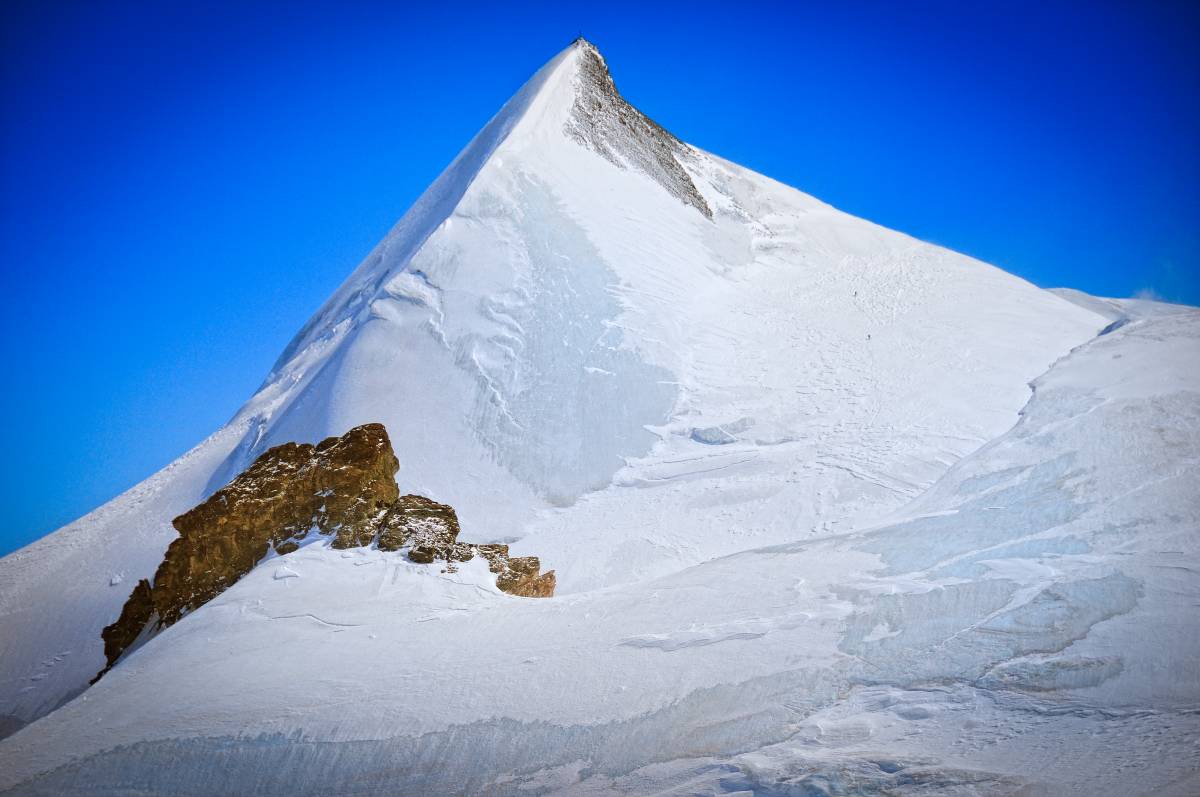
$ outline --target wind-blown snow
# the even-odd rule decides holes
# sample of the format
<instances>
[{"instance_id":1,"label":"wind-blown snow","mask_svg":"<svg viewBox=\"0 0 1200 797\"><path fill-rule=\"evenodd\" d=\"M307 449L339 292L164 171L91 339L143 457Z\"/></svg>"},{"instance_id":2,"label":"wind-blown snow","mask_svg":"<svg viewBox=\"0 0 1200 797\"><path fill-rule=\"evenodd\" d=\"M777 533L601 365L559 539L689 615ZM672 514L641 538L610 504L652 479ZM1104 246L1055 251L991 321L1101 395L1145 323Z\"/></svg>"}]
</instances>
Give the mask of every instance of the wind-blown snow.
<instances>
[{"instance_id":1,"label":"wind-blown snow","mask_svg":"<svg viewBox=\"0 0 1200 797\"><path fill-rule=\"evenodd\" d=\"M1032 794L1187 793L1196 786L1200 644L1191 611L1200 599L1200 558L1194 533L1200 520L1200 311L1137 321L1082 347L1044 374L1016 426L952 467L926 494L877 528L743 552L632 586L543 601L518 600L494 590L482 565L446 575L379 551L336 552L313 545L284 558L299 577L275 582L270 568L259 568L211 604L141 648L87 695L11 739L4 753L18 765L8 782L61 765L21 792L65 794L144 783L200 794L186 777L200 768L256 793L330 793L350 788L408 793L479 790L497 794L549 790L641 793L682 783L709 792L805 793L801 787L832 783L849 792L928 789L983 794L1029 786ZM284 758L298 768L282 781L267 763Z\"/></svg>"},{"instance_id":2,"label":"wind-blown snow","mask_svg":"<svg viewBox=\"0 0 1200 797\"><path fill-rule=\"evenodd\" d=\"M337 553L317 543L263 565L224 594L140 648L84 695L0 744L0 789L25 781L29 793L133 787L153 790L246 791L399 791L668 789L785 793L785 781L810 776L868 788L898 788L926 769L930 783L988 791L1042 773L1042 788L1135 785L1153 767L1164 789L1195 754L1197 685L1188 606L1196 605L1197 315L1059 297L977 261L878 227L671 138L580 138L579 99L593 50L584 42L561 52L516 94L294 339L262 387L225 429L148 482L0 564L0 714L28 723L73 696L103 664L99 630L115 618L135 579L149 577L174 533L168 523L278 442L318 440L364 422L384 422L400 458L400 487L454 505L470 541L509 541L559 573L559 598L536 602L500 594L478 561L446 574L373 549ZM685 173L712 218L691 200L662 152ZM293 776L263 780L285 754Z\"/></svg>"}]
</instances>

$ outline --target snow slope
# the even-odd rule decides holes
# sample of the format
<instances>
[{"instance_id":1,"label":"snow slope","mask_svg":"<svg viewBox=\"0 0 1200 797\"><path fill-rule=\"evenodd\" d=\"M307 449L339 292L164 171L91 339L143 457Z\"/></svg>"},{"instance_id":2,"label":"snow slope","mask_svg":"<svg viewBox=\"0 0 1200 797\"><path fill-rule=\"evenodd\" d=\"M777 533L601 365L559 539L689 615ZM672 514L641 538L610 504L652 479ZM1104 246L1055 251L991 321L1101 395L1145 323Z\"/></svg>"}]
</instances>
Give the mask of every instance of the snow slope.
<instances>
[{"instance_id":1,"label":"snow slope","mask_svg":"<svg viewBox=\"0 0 1200 797\"><path fill-rule=\"evenodd\" d=\"M396 633L419 635L425 617L396 611L431 599L448 618L489 617L500 627L534 616L563 625L548 644L591 658L592 637L573 639L569 630L594 621L575 612L604 595L622 610L595 623L636 640L623 647L653 667L655 655L700 656L678 689L709 689L728 681L707 637L741 639L759 632L726 620L698 642L653 640L656 608L647 601L662 579L730 578L714 558L775 544L837 545L850 531L878 521L923 493L963 457L1010 429L1029 396L1028 383L1109 320L990 266L838 212L819 201L675 140L619 99L597 52L584 42L568 47L545 66L509 101L294 339L260 390L225 428L153 478L79 521L0 561L0 714L14 727L48 713L82 689L103 664L99 630L113 620L135 580L151 574L174 533L168 522L243 469L263 449L286 440L314 441L364 422L384 422L401 460L400 487L456 506L468 541L514 541L514 554L535 553L559 573L560 597L540 607L498 599L485 577L429 580L381 554L367 553L363 564L311 546L289 557L307 576L276 581L267 566L166 634L46 723L82 711L183 639L199 639L251 672L267 662L235 654L300 644L310 633L331 633L326 607L349 606L370 616L385 608ZM338 704L343 682L267 703L290 719L269 726L289 734ZM235 733L245 717L218 699L210 713L178 715L180 734ZM173 707L125 703L126 742L170 724ZM354 717L352 736L392 737L397 715ZM593 723L589 711L608 701L560 700L558 723ZM636 715L663 697L653 677L629 686ZM711 585L712 599L698 604L721 612L759 613ZM374 574L367 592L347 587L345 599L326 585ZM449 673L457 667L453 646L426 650ZM41 722L0 747L4 759L36 735ZM485 716L531 722L497 700ZM255 618L293 616L269 621L284 639L257 635ZM472 685L437 710L480 701ZM439 728L412 714L406 733ZM293 609L264 608L280 588ZM745 599L770 603L784 599L766 592Z\"/></svg>"},{"instance_id":2,"label":"snow slope","mask_svg":"<svg viewBox=\"0 0 1200 797\"><path fill-rule=\"evenodd\" d=\"M395 793L751 793L766 794L853 793L1194 794L1200 785L1200 643L1194 614L1200 600L1200 310L1134 320L1076 350L1035 381L1035 393L1014 427L953 466L919 499L874 528L741 552L634 585L535 602L496 592L481 564L446 576L377 550L338 552L314 544L267 566L142 648L83 697L6 741L4 786L36 776L18 794L252 792L256 794Z\"/></svg>"}]
</instances>

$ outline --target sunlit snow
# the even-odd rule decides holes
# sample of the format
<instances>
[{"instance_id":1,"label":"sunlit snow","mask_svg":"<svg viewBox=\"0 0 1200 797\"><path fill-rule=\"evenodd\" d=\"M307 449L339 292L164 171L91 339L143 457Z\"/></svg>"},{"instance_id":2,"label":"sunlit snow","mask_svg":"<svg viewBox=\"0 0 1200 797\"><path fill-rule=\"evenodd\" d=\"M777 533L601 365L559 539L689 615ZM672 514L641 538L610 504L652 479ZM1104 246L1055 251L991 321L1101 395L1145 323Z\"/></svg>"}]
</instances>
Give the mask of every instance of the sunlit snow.
<instances>
[{"instance_id":1,"label":"sunlit snow","mask_svg":"<svg viewBox=\"0 0 1200 797\"><path fill-rule=\"evenodd\" d=\"M553 58L499 113L299 334L263 386L226 427L156 476L88 516L0 562L0 713L32 724L0 743L0 787L31 794L144 793L758 793L1194 793L1200 790L1200 638L1193 618L1200 603L1200 311L1047 292L986 264L878 227L714 156L688 148L680 161L713 213L712 219L650 175L580 144L570 125L587 43ZM558 597L540 601L501 594L481 559L445 573L379 550L336 551L317 543L264 563L231 589L149 642L72 703L104 662L99 634L174 536L170 521L278 442L318 440L367 421L386 424L400 461L399 487L455 506L467 541L506 541L558 572Z\"/></svg>"}]
</instances>

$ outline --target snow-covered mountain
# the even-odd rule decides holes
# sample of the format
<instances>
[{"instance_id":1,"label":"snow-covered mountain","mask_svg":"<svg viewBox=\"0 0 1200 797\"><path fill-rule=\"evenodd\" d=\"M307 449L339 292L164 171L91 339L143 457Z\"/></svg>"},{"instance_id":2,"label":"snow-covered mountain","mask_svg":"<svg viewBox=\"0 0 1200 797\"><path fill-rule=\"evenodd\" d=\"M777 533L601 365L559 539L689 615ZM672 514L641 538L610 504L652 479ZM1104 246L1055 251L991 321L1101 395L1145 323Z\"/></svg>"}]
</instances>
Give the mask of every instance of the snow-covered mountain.
<instances>
[{"instance_id":1,"label":"snow-covered mountain","mask_svg":"<svg viewBox=\"0 0 1200 797\"><path fill-rule=\"evenodd\" d=\"M0 744L0 788L22 793L715 793L799 794L863 790L1063 793L1199 787L1200 693L1195 608L1199 601L1200 316L1192 310L1055 295L980 262L881 228L679 141L620 98L597 49L581 39L546 64L497 114L293 340L262 387L229 424L161 473L73 524L0 561L0 713L14 734ZM99 631L116 618L135 581L152 576L175 532L169 522L226 483L273 444L317 441L371 421L385 424L400 462L399 487L454 506L466 541L508 543L558 572L558 597L537 601L505 595L479 559L450 574L410 564L399 552L307 545L251 574L132 653L80 696L105 661Z\"/></svg>"}]
</instances>

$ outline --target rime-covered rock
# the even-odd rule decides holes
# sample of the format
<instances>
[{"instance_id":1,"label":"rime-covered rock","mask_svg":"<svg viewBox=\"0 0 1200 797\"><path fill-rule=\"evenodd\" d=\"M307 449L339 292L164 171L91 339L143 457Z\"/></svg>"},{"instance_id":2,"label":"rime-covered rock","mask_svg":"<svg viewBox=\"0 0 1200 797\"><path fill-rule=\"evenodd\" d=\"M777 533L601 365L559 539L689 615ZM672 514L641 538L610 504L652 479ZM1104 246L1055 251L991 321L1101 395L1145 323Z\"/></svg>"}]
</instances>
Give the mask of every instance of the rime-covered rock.
<instances>
[{"instance_id":1,"label":"rime-covered rock","mask_svg":"<svg viewBox=\"0 0 1200 797\"><path fill-rule=\"evenodd\" d=\"M423 557L413 557L413 550L429 550L430 554L426 562L431 562L436 558L449 559L460 529L456 513L451 507L417 495L406 495L399 498L382 518L378 546L382 550L392 551L410 547L409 557L416 561L422 561Z\"/></svg>"}]
</instances>

